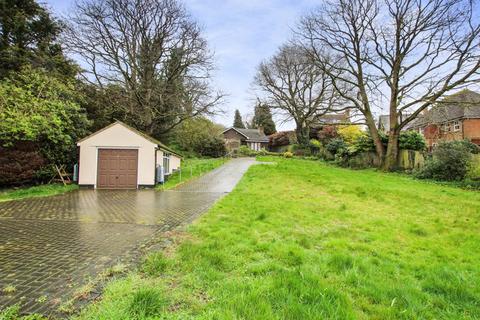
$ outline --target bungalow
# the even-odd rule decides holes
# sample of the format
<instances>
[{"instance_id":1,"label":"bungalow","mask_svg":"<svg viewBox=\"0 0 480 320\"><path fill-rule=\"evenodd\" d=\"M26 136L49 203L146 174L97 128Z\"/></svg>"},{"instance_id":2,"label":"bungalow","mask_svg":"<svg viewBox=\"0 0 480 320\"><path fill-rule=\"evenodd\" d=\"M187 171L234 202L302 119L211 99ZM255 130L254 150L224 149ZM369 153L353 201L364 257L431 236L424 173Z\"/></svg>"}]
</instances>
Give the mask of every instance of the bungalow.
<instances>
[{"instance_id":1,"label":"bungalow","mask_svg":"<svg viewBox=\"0 0 480 320\"><path fill-rule=\"evenodd\" d=\"M181 159L180 155L157 140L117 120L108 126L76 142L79 149L79 161L78 182L80 186L103 189L136 189L142 187L153 187L159 179L159 171L167 175L180 168Z\"/></svg>"},{"instance_id":2,"label":"bungalow","mask_svg":"<svg viewBox=\"0 0 480 320\"><path fill-rule=\"evenodd\" d=\"M223 134L226 146L228 150L233 150L237 149L242 145L246 146L252 150L259 151L268 147L269 139L264 133L263 128L253 129L247 129L231 127L222 132Z\"/></svg>"}]
</instances>

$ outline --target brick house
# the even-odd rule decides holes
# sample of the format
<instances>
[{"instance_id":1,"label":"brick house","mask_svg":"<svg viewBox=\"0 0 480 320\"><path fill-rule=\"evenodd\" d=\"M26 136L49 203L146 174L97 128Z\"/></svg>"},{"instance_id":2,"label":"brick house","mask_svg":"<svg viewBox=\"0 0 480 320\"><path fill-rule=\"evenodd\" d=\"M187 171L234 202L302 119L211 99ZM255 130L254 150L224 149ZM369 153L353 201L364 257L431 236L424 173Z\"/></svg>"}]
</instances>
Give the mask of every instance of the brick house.
<instances>
[{"instance_id":1,"label":"brick house","mask_svg":"<svg viewBox=\"0 0 480 320\"><path fill-rule=\"evenodd\" d=\"M223 132L225 143L228 150L233 150L237 149L242 145L246 146L252 150L257 151L268 148L269 138L263 133L263 128L253 129L245 129L232 127L227 129Z\"/></svg>"},{"instance_id":2,"label":"brick house","mask_svg":"<svg viewBox=\"0 0 480 320\"><path fill-rule=\"evenodd\" d=\"M467 89L463 90L446 97L429 110L420 115L417 119L412 122L410 128L419 132L424 136L430 149L434 147L441 141L462 140L467 139L480 146L480 94Z\"/></svg>"}]
</instances>

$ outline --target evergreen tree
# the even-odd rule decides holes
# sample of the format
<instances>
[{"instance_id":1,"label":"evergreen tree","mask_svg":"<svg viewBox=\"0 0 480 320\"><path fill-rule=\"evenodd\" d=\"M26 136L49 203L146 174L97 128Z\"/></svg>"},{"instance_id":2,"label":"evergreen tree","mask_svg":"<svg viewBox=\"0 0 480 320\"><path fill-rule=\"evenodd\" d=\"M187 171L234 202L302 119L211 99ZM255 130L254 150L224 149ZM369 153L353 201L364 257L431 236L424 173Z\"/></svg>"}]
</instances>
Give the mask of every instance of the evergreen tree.
<instances>
[{"instance_id":1,"label":"evergreen tree","mask_svg":"<svg viewBox=\"0 0 480 320\"><path fill-rule=\"evenodd\" d=\"M263 127L264 132L266 135L270 135L276 132L276 127L272 117L271 111L267 105L259 103L255 106L254 116L252 122L252 123L255 128L262 127Z\"/></svg>"},{"instance_id":2,"label":"evergreen tree","mask_svg":"<svg viewBox=\"0 0 480 320\"><path fill-rule=\"evenodd\" d=\"M77 69L76 65L64 57L60 44L56 41L61 31L61 26L55 19L51 17L49 12L34 0L0 0L0 79L7 77L9 73L13 72L18 73L22 67L29 66L36 68L43 68L48 71L55 71L57 75L68 78L76 75Z\"/></svg>"},{"instance_id":3,"label":"evergreen tree","mask_svg":"<svg viewBox=\"0 0 480 320\"><path fill-rule=\"evenodd\" d=\"M235 110L235 115L234 120L233 127L238 128L245 128L245 126L242 120L241 114L240 113L238 109Z\"/></svg>"}]
</instances>

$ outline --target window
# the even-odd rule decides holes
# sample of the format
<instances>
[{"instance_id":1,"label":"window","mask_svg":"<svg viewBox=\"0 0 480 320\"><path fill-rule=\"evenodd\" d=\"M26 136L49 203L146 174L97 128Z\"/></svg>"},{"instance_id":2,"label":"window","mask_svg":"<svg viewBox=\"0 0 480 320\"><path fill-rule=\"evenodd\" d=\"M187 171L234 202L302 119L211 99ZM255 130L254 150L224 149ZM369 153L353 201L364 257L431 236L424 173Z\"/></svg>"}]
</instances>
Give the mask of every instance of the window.
<instances>
[{"instance_id":1,"label":"window","mask_svg":"<svg viewBox=\"0 0 480 320\"><path fill-rule=\"evenodd\" d=\"M442 126L441 127L443 132L448 132L452 131L452 127L450 122L449 122L442 124Z\"/></svg>"},{"instance_id":2,"label":"window","mask_svg":"<svg viewBox=\"0 0 480 320\"><path fill-rule=\"evenodd\" d=\"M460 131L461 127L460 125L460 121L453 121L453 131L457 132Z\"/></svg>"},{"instance_id":3,"label":"window","mask_svg":"<svg viewBox=\"0 0 480 320\"><path fill-rule=\"evenodd\" d=\"M170 163L170 154L168 153L164 153L163 160L164 173L167 174L169 174L170 170L169 171Z\"/></svg>"}]
</instances>

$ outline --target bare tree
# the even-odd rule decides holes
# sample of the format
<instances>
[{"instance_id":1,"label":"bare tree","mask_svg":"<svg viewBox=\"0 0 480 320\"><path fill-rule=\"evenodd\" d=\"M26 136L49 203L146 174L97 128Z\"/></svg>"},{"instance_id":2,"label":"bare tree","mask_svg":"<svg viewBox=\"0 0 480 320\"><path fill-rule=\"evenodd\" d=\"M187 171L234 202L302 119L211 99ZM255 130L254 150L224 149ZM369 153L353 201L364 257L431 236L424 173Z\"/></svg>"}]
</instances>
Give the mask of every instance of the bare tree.
<instances>
[{"instance_id":1,"label":"bare tree","mask_svg":"<svg viewBox=\"0 0 480 320\"><path fill-rule=\"evenodd\" d=\"M208 50L206 41L202 38L200 29L187 13L183 6L174 0L86 0L77 3L75 13L68 20L68 31L65 36L69 49L83 60L82 65L87 66L84 74L86 80L94 83L102 88L106 86L120 88L118 92L122 97L127 113L134 124L150 134L163 134L190 117L214 113L223 95L211 90L209 81L212 68L212 56Z\"/></svg>"},{"instance_id":2,"label":"bare tree","mask_svg":"<svg viewBox=\"0 0 480 320\"><path fill-rule=\"evenodd\" d=\"M284 45L279 49L278 53L269 60L260 64L254 83L259 90L261 94L258 100L267 105L272 109L278 111L285 116L287 120L291 119L295 122L297 139L300 144L306 144L309 140L309 129L311 125L323 115L327 113L341 110L335 105L336 97L330 79L318 66L314 64L306 53L301 47L294 45Z\"/></svg>"},{"instance_id":3,"label":"bare tree","mask_svg":"<svg viewBox=\"0 0 480 320\"><path fill-rule=\"evenodd\" d=\"M362 112L376 145L377 154L384 159L383 168L387 171L395 168L398 155L398 140L400 132L424 110L431 106L446 93L479 80L480 60L480 27L474 17L474 2L466 0L337 0L326 2L319 10L303 19L299 33L303 38L303 43L318 64L330 76L334 88L347 84L352 90L340 90L342 96L350 101ZM383 101L387 102L390 115L389 143L386 152L381 143L375 124L372 109ZM334 58L325 59L324 52L325 48L332 52Z\"/></svg>"}]
</instances>

